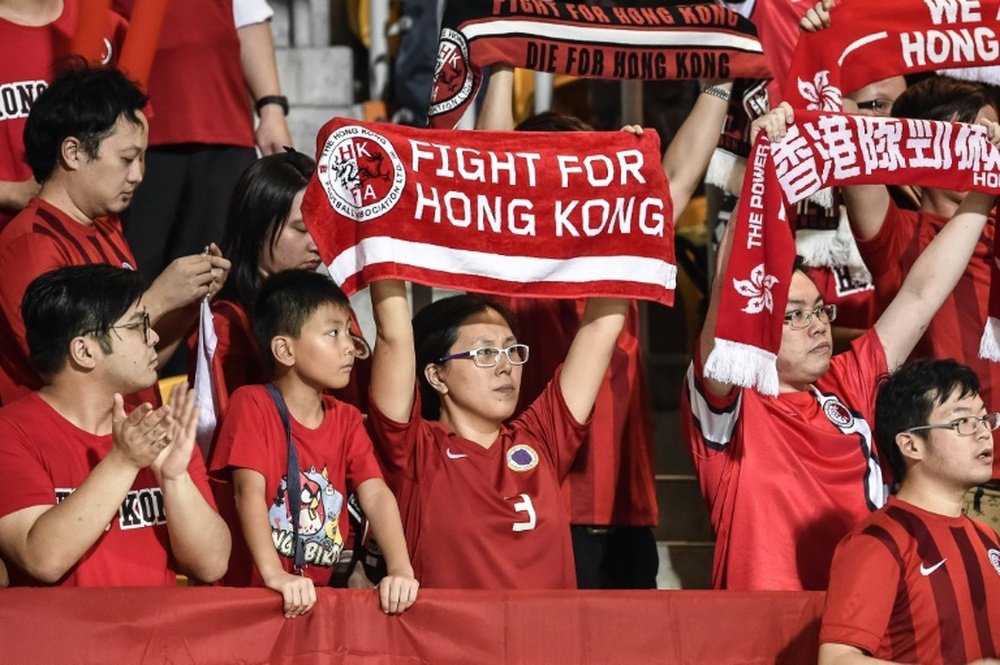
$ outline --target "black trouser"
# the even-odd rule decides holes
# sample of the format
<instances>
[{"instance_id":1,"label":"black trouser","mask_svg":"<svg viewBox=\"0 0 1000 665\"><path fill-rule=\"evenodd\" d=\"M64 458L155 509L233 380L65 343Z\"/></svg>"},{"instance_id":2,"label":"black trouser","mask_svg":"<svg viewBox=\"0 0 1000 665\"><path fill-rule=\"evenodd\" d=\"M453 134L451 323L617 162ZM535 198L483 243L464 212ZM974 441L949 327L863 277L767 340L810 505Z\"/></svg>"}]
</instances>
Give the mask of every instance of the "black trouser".
<instances>
[{"instance_id":1,"label":"black trouser","mask_svg":"<svg viewBox=\"0 0 1000 665\"><path fill-rule=\"evenodd\" d=\"M617 527L594 527L582 525L570 525L575 559L578 589L655 589L659 561L655 538L650 527L621 526Z\"/></svg>"}]
</instances>

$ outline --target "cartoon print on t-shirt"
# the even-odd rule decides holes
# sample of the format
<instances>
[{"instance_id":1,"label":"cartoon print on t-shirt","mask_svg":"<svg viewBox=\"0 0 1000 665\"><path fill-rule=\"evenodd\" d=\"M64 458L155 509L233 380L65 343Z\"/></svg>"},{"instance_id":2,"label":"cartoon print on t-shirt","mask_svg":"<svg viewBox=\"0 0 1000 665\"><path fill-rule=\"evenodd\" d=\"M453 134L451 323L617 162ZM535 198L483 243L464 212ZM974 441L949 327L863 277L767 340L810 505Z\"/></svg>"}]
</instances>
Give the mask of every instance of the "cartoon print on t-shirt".
<instances>
[{"instance_id":1,"label":"cartoon print on t-shirt","mask_svg":"<svg viewBox=\"0 0 1000 665\"><path fill-rule=\"evenodd\" d=\"M306 562L311 565L329 567L337 562L343 546L343 539L339 529L338 519L344 504L344 496L328 481L328 473L325 467L321 474L312 466L308 471L300 471L301 505L299 519L299 536ZM287 499L287 479L284 475L268 513L274 545L280 554L290 558L294 556L290 505Z\"/></svg>"}]
</instances>

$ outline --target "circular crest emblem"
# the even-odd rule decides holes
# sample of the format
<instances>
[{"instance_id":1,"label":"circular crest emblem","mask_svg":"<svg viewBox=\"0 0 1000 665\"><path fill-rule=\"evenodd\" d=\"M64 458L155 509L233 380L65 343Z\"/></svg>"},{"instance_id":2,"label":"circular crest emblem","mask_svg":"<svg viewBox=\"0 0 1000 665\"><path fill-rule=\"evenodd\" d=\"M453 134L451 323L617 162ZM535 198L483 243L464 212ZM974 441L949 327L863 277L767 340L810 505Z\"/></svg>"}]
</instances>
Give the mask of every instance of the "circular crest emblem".
<instances>
[{"instance_id":1,"label":"circular crest emblem","mask_svg":"<svg viewBox=\"0 0 1000 665\"><path fill-rule=\"evenodd\" d=\"M537 466L539 459L538 453L534 449L527 445L523 444L519 444L510 448L507 452L506 457L508 468L514 471L521 472L525 472L529 471Z\"/></svg>"},{"instance_id":2,"label":"circular crest emblem","mask_svg":"<svg viewBox=\"0 0 1000 665\"><path fill-rule=\"evenodd\" d=\"M464 35L449 28L443 28L440 35L439 48L435 69L434 86L432 90L429 115L434 116L446 113L465 103L469 99L473 86L473 78L468 66L468 45Z\"/></svg>"},{"instance_id":3,"label":"circular crest emblem","mask_svg":"<svg viewBox=\"0 0 1000 665\"><path fill-rule=\"evenodd\" d=\"M825 414L832 423L838 427L844 429L850 428L854 423L854 417L850 410L845 405L835 398L829 400L824 403L823 408Z\"/></svg>"},{"instance_id":4,"label":"circular crest emblem","mask_svg":"<svg viewBox=\"0 0 1000 665\"><path fill-rule=\"evenodd\" d=\"M327 139L318 161L317 168L318 178L326 193L331 205L339 214L359 222L375 219L389 212L400 200L406 180L406 175L403 165L390 141L374 131L358 125L347 125L334 130Z\"/></svg>"},{"instance_id":5,"label":"circular crest emblem","mask_svg":"<svg viewBox=\"0 0 1000 665\"><path fill-rule=\"evenodd\" d=\"M990 562L1000 576L1000 550L996 549L989 549L988 552L988 557Z\"/></svg>"}]
</instances>

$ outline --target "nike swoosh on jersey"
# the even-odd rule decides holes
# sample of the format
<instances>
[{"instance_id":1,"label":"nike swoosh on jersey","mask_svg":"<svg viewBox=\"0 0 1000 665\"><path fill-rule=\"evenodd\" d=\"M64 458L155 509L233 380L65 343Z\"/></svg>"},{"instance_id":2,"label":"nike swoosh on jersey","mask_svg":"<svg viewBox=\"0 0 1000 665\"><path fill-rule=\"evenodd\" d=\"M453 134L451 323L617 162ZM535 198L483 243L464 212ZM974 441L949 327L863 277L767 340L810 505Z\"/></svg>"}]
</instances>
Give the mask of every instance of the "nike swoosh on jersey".
<instances>
[{"instance_id":1,"label":"nike swoosh on jersey","mask_svg":"<svg viewBox=\"0 0 1000 665\"><path fill-rule=\"evenodd\" d=\"M469 455L462 453L453 453L450 448L446 448L446 456L450 459L458 459L467 458Z\"/></svg>"},{"instance_id":2,"label":"nike swoosh on jersey","mask_svg":"<svg viewBox=\"0 0 1000 665\"><path fill-rule=\"evenodd\" d=\"M933 566L927 567L922 564L920 566L920 573L924 576L928 576L940 567L945 563L946 559L942 559L942 560Z\"/></svg>"}]
</instances>

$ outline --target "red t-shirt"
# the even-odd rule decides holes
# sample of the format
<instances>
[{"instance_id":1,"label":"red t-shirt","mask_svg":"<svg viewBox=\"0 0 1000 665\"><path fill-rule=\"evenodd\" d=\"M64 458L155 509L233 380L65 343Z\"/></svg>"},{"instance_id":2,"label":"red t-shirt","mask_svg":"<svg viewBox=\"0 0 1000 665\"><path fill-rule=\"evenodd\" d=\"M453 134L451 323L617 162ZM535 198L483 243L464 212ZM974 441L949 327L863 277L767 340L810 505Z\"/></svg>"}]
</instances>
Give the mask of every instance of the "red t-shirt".
<instances>
[{"instance_id":1,"label":"red t-shirt","mask_svg":"<svg viewBox=\"0 0 1000 665\"><path fill-rule=\"evenodd\" d=\"M228 145L254 147L252 112L241 63L240 44L233 17L232 0L171 0L168 4L148 83L150 103L154 111L149 128L149 145L153 147L187 143ZM134 0L114 0L114 8L126 16L131 16Z\"/></svg>"},{"instance_id":2,"label":"red t-shirt","mask_svg":"<svg viewBox=\"0 0 1000 665\"><path fill-rule=\"evenodd\" d=\"M985 228L966 269L955 288L935 315L913 352L912 357L953 358L973 368L981 382L980 394L989 411L1000 409L1000 395L994 395L994 386L1000 386L1000 364L981 359L978 354L980 341L988 314L995 221L991 219ZM891 203L878 235L868 240L858 242L859 249L872 274L880 309L884 309L895 297L909 271L921 253L949 220L943 217L923 212L904 210ZM1000 477L1000 458L994 460L994 478Z\"/></svg>"},{"instance_id":3,"label":"red t-shirt","mask_svg":"<svg viewBox=\"0 0 1000 665\"><path fill-rule=\"evenodd\" d=\"M112 435L97 436L80 429L62 416L35 392L0 409L0 516L37 505L55 505L77 489L112 446ZM147 468L140 471L108 529L57 585L66 586L173 586L176 582L176 574L169 548L169 536L162 492L152 471ZM189 466L189 474L206 500L214 507L208 486L204 463L199 452L194 450ZM11 566L11 584L16 585L35 585L39 583Z\"/></svg>"},{"instance_id":4,"label":"red t-shirt","mask_svg":"<svg viewBox=\"0 0 1000 665\"><path fill-rule=\"evenodd\" d=\"M840 643L856 647L877 658L897 662L964 664L983 658L1000 657L1000 538L988 527L964 516L950 517L929 512L890 496L887 505L860 523L839 545L835 554L820 636L820 643Z\"/></svg>"},{"instance_id":5,"label":"red t-shirt","mask_svg":"<svg viewBox=\"0 0 1000 665\"><path fill-rule=\"evenodd\" d=\"M0 315L0 402L7 404L41 387L41 381L28 362L28 352L24 326L20 312L21 301L27 288L34 279L54 269L75 265L106 264L134 270L135 260L122 232L118 218L100 218L91 227L78 223L54 206L37 197L0 232ZM158 399L153 390L139 394L146 400L156 404Z\"/></svg>"},{"instance_id":6,"label":"red t-shirt","mask_svg":"<svg viewBox=\"0 0 1000 665\"><path fill-rule=\"evenodd\" d=\"M299 522L299 536L306 558L305 574L319 585L327 585L349 532L349 522L346 503L348 494L368 479L382 478L371 442L356 408L325 395L323 422L316 429L309 429L291 417L292 438L298 454L302 500ZM234 394L220 428L210 467L215 475L225 469L242 468L257 471L263 476L273 539L283 565L290 573L294 568L292 527L286 487L287 465L287 447L285 430L276 407L264 385L240 387ZM254 566L249 583L261 587L264 582ZM233 570L231 579L246 578L251 571Z\"/></svg>"},{"instance_id":7,"label":"red t-shirt","mask_svg":"<svg viewBox=\"0 0 1000 665\"><path fill-rule=\"evenodd\" d=\"M568 518L559 485L567 473L589 425L576 422L561 396L557 373L541 396L514 421L501 427L499 436L488 449L458 435L437 422L421 418L418 392L408 423L396 423L380 413L373 398L368 420L388 481L397 498L416 576L425 588L536 589L576 589L576 580Z\"/></svg>"},{"instance_id":8,"label":"red t-shirt","mask_svg":"<svg viewBox=\"0 0 1000 665\"><path fill-rule=\"evenodd\" d=\"M851 350L834 356L829 369L811 390L766 397L753 390L734 389L727 397L716 397L703 388L701 359L697 357L689 368L682 394L682 431L692 453L703 496L709 505L716 541L713 577L714 588L741 590L819 590L827 587L829 567L837 542L860 520L884 503L887 493L873 445L872 428L877 377L886 371L886 355L874 329L853 341Z\"/></svg>"},{"instance_id":9,"label":"red t-shirt","mask_svg":"<svg viewBox=\"0 0 1000 665\"><path fill-rule=\"evenodd\" d=\"M23 131L32 103L53 78L52 65L60 58L68 54L76 29L80 0L64 0L63 12L53 23L43 26L23 26L0 18L0 43L6 56L0 59L0 181L24 181L33 174L24 159ZM125 19L112 12L105 35L105 48L102 59L105 63L117 60L126 30ZM0 209L0 229L14 216Z\"/></svg>"},{"instance_id":10,"label":"red t-shirt","mask_svg":"<svg viewBox=\"0 0 1000 665\"><path fill-rule=\"evenodd\" d=\"M637 306L633 302L596 400L587 435L563 483L563 492L573 525L605 525L657 526L658 512L652 460L653 441L649 399L641 362L641 350L638 336L639 320ZM542 392L558 366L565 357L582 321L586 300L553 300L489 296L511 310L517 318L518 340L529 345L531 353L522 375L518 413L532 403Z\"/></svg>"}]
</instances>

